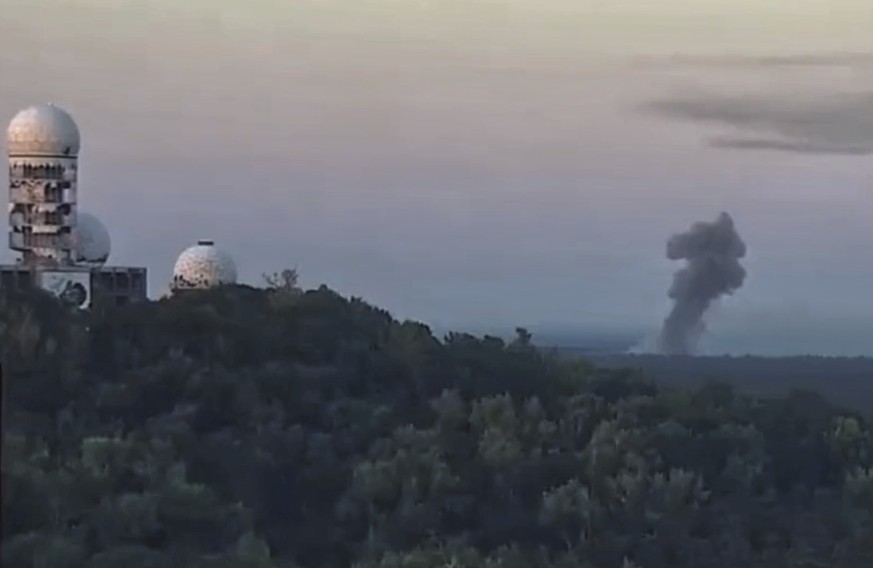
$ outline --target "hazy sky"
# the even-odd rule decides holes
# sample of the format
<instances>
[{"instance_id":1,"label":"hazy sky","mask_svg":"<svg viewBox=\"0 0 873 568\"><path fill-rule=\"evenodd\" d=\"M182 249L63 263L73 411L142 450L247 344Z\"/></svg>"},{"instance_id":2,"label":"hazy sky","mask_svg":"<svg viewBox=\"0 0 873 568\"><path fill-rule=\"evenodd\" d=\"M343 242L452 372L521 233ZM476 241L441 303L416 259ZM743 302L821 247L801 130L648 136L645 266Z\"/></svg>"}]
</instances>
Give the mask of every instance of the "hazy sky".
<instances>
[{"instance_id":1,"label":"hazy sky","mask_svg":"<svg viewBox=\"0 0 873 568\"><path fill-rule=\"evenodd\" d=\"M747 284L713 317L713 333L741 335L753 331L783 338L809 327L836 345L840 334L873 336L873 71L873 11L866 0L195 0L0 0L0 115L9 118L29 103L52 101L73 113L82 132L80 206L102 217L114 236L113 263L149 266L153 295L164 291L177 252L197 239L210 237L236 257L243 280L257 284L262 272L297 265L307 286L323 283L390 309L396 315L456 328L549 324L653 329L667 312L666 292L674 266L664 256L666 238L696 221L729 210L750 249Z\"/></svg>"}]
</instances>

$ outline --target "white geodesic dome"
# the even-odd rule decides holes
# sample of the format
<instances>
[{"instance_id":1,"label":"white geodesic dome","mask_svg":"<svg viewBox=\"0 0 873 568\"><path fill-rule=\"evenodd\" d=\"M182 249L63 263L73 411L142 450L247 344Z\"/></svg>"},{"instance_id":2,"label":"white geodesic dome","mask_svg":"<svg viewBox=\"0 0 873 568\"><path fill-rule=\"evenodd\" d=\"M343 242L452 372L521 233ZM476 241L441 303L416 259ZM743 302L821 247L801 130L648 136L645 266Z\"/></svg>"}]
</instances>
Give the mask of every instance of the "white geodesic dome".
<instances>
[{"instance_id":1,"label":"white geodesic dome","mask_svg":"<svg viewBox=\"0 0 873 568\"><path fill-rule=\"evenodd\" d=\"M79 264L101 266L106 263L111 251L111 239L108 231L103 223L95 216L89 213L79 211L77 215L77 223L73 232L74 250L74 261Z\"/></svg>"},{"instance_id":2,"label":"white geodesic dome","mask_svg":"<svg viewBox=\"0 0 873 568\"><path fill-rule=\"evenodd\" d=\"M7 149L10 157L76 157L80 150L81 141L79 129L70 114L58 107L50 103L30 106L17 113L10 122L7 131Z\"/></svg>"},{"instance_id":3,"label":"white geodesic dome","mask_svg":"<svg viewBox=\"0 0 873 568\"><path fill-rule=\"evenodd\" d=\"M171 288L175 290L194 289L206 289L228 284L235 284L237 280L237 273L236 266L231 256L217 248L212 241L202 240L195 245L182 252L175 263Z\"/></svg>"}]
</instances>

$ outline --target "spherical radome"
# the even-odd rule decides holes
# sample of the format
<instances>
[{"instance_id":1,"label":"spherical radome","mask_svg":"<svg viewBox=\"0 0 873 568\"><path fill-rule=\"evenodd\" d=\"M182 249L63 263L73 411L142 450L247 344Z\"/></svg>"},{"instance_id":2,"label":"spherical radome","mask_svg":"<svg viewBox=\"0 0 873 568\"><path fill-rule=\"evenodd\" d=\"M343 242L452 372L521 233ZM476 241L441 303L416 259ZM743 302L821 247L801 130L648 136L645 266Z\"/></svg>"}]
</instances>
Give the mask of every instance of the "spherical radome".
<instances>
[{"instance_id":1,"label":"spherical radome","mask_svg":"<svg viewBox=\"0 0 873 568\"><path fill-rule=\"evenodd\" d=\"M237 271L233 259L226 253L215 247L212 241L199 241L197 245L190 247L181 253L174 266L172 288L177 290L184 289L204 289L229 284L235 284L237 280Z\"/></svg>"},{"instance_id":2,"label":"spherical radome","mask_svg":"<svg viewBox=\"0 0 873 568\"><path fill-rule=\"evenodd\" d=\"M111 241L109 233L104 224L94 215L80 211L77 215L77 221L73 236L75 247L75 262L97 266L105 264L111 251Z\"/></svg>"},{"instance_id":3,"label":"spherical radome","mask_svg":"<svg viewBox=\"0 0 873 568\"><path fill-rule=\"evenodd\" d=\"M25 157L51 156L56 157L74 157L78 155L81 143L79 130L73 118L64 110L52 104L41 104L22 109L11 121L7 130L7 147L10 157L20 156Z\"/></svg>"}]
</instances>

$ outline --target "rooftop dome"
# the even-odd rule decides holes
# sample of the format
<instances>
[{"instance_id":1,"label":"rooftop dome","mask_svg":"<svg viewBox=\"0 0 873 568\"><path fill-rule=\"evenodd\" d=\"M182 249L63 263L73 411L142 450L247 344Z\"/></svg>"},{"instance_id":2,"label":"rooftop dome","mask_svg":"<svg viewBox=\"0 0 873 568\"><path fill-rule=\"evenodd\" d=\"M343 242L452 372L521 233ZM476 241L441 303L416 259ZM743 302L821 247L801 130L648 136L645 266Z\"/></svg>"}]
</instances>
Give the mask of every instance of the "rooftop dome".
<instances>
[{"instance_id":1,"label":"rooftop dome","mask_svg":"<svg viewBox=\"0 0 873 568\"><path fill-rule=\"evenodd\" d=\"M108 259L111 249L111 241L109 233L103 223L94 215L79 211L77 215L77 222L73 234L75 249L75 262L95 266L102 266Z\"/></svg>"},{"instance_id":2,"label":"rooftop dome","mask_svg":"<svg viewBox=\"0 0 873 568\"><path fill-rule=\"evenodd\" d=\"M74 120L66 111L50 103L32 106L20 111L11 121L7 130L7 144L9 157L27 157L50 156L54 157L77 156L80 149L80 133Z\"/></svg>"},{"instance_id":3,"label":"rooftop dome","mask_svg":"<svg viewBox=\"0 0 873 568\"><path fill-rule=\"evenodd\" d=\"M172 288L177 290L182 289L204 289L229 284L235 284L237 280L237 273L234 261L228 254L215 247L213 242L209 240L200 240L197 244L183 251L174 265Z\"/></svg>"}]
</instances>

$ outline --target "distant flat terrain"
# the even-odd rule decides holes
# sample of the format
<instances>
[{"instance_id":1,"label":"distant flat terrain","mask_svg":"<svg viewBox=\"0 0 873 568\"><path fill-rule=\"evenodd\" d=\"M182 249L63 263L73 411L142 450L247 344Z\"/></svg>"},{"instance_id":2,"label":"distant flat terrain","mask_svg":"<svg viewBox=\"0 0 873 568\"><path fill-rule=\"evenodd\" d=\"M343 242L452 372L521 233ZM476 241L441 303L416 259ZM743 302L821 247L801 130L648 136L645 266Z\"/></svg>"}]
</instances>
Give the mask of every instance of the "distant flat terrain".
<instances>
[{"instance_id":1,"label":"distant flat terrain","mask_svg":"<svg viewBox=\"0 0 873 568\"><path fill-rule=\"evenodd\" d=\"M741 392L763 396L784 395L794 390L808 390L820 393L835 404L856 410L867 416L873 416L873 358L865 357L852 358L803 356L775 358L750 356L744 357L671 357L652 355L599 354L583 353L570 349L562 349L562 354L581 356L605 368L627 367L640 369L662 384L673 386L696 386L711 382L724 382L733 385Z\"/></svg>"}]
</instances>

